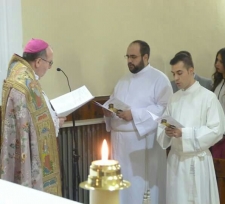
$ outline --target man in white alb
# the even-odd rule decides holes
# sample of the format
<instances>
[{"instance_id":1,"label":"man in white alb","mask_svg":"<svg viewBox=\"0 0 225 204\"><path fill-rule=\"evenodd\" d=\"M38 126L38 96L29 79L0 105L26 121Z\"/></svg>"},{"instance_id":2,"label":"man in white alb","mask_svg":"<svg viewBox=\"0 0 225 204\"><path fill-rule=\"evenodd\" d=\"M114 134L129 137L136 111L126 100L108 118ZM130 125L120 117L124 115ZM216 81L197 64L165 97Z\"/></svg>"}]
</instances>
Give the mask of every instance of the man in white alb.
<instances>
[{"instance_id":1,"label":"man in white alb","mask_svg":"<svg viewBox=\"0 0 225 204\"><path fill-rule=\"evenodd\" d=\"M214 168L212 156L209 150L210 147L221 139L225 129L224 125L225 121L222 108L215 94L200 85L199 82L194 80L194 66L191 58L183 53L175 56L170 62L172 66L172 72L176 84L180 90L175 93L170 101L164 114L172 117L185 127L183 128L165 128L161 123L158 128L157 139L164 150L170 146L172 147L168 156L167 167L167 204L219 204L219 200L218 191Z\"/></svg>"},{"instance_id":2,"label":"man in white alb","mask_svg":"<svg viewBox=\"0 0 225 204\"><path fill-rule=\"evenodd\" d=\"M115 160L118 160L121 166L124 179L131 182L131 187L120 192L120 204L141 204L143 200L143 193L150 187L151 199L151 204L165 204L166 170L166 152L160 148L159 144L156 141L156 134L157 124L152 119L148 111L152 112L156 115L162 115L169 99L172 95L172 88L169 80L162 72L154 68L149 64L150 48L148 44L144 41L136 40L128 46L126 56L130 72L118 82L111 97L118 99L131 107L130 110L121 111L116 115L112 115L109 111L104 111L107 130L111 131L112 151L112 155Z\"/></svg>"}]
</instances>

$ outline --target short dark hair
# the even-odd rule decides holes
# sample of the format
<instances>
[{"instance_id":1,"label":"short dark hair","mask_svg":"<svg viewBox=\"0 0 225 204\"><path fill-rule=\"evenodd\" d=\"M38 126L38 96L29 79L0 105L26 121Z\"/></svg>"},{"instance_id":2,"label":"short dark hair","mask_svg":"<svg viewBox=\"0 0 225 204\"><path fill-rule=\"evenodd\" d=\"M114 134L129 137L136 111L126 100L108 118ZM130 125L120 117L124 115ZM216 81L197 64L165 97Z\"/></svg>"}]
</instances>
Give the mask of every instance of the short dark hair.
<instances>
[{"instance_id":1,"label":"short dark hair","mask_svg":"<svg viewBox=\"0 0 225 204\"><path fill-rule=\"evenodd\" d=\"M190 52L183 50L184 51L180 51L174 55L176 56L180 54L184 54L191 58L193 57L191 56Z\"/></svg>"},{"instance_id":2,"label":"short dark hair","mask_svg":"<svg viewBox=\"0 0 225 204\"><path fill-rule=\"evenodd\" d=\"M147 54L149 59L150 57L150 46L144 41L140 40L136 40L134 41L130 44L135 44L136 43L140 45L140 52L143 57L146 53Z\"/></svg>"},{"instance_id":3,"label":"short dark hair","mask_svg":"<svg viewBox=\"0 0 225 204\"><path fill-rule=\"evenodd\" d=\"M179 54L177 53L174 57L172 60L171 58L170 65L174 65L181 61L183 62L186 69L188 69L192 67L193 69L194 67L194 65L191 57L184 53L179 53Z\"/></svg>"},{"instance_id":4,"label":"short dark hair","mask_svg":"<svg viewBox=\"0 0 225 204\"><path fill-rule=\"evenodd\" d=\"M27 61L27 62L31 62L37 59L37 58L46 57L46 50L46 49L39 52L35 53L31 53L23 52L23 59Z\"/></svg>"}]
</instances>

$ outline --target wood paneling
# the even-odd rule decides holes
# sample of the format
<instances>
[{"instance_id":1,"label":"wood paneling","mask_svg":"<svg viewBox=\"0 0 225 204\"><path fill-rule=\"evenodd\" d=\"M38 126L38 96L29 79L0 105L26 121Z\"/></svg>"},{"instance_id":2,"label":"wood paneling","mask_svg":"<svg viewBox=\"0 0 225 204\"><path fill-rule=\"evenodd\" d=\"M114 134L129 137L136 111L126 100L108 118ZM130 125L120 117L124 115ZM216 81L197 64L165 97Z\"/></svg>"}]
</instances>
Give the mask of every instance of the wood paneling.
<instances>
[{"instance_id":1,"label":"wood paneling","mask_svg":"<svg viewBox=\"0 0 225 204\"><path fill-rule=\"evenodd\" d=\"M75 117L75 120L81 120L90 119L101 118L103 117L103 113L101 107L95 105L93 101L96 101L102 104L106 102L109 98L109 96L99 96L101 97L96 97L91 101L86 104L77 110L73 113ZM67 121L72 121L72 114L68 116L67 117Z\"/></svg>"},{"instance_id":2,"label":"wood paneling","mask_svg":"<svg viewBox=\"0 0 225 204\"><path fill-rule=\"evenodd\" d=\"M214 159L214 164L216 175L216 176L218 187L220 199L220 204L225 204L225 160L223 159Z\"/></svg>"}]
</instances>

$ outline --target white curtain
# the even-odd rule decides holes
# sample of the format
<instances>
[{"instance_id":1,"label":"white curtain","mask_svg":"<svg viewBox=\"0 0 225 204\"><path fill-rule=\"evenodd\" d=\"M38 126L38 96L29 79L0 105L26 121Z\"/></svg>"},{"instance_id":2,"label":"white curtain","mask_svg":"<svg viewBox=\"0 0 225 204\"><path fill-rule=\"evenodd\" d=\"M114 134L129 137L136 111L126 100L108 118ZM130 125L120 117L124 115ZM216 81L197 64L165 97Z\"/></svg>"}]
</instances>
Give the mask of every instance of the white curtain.
<instances>
[{"instance_id":1,"label":"white curtain","mask_svg":"<svg viewBox=\"0 0 225 204\"><path fill-rule=\"evenodd\" d=\"M3 81L6 77L8 65L10 59L13 54L16 53L20 55L22 54L22 26L21 5L21 0L0 0L0 96L2 96L2 85ZM0 106L2 102L0 99Z\"/></svg>"}]
</instances>

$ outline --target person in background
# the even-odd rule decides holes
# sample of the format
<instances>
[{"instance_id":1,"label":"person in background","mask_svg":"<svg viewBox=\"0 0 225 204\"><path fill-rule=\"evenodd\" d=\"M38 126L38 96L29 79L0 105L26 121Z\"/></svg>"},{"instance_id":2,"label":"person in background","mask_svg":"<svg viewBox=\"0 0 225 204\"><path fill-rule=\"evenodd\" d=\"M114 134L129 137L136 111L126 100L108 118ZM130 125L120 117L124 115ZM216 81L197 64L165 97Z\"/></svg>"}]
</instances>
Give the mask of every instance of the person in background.
<instances>
[{"instance_id":1,"label":"person in background","mask_svg":"<svg viewBox=\"0 0 225 204\"><path fill-rule=\"evenodd\" d=\"M212 90L216 95L223 108L223 112L225 113L225 48L222 48L217 52L215 61L214 65L215 69L215 73L213 75L213 85ZM223 139L213 146L211 149L213 157L216 158L225 159L225 137L223 137Z\"/></svg>"},{"instance_id":2,"label":"person in background","mask_svg":"<svg viewBox=\"0 0 225 204\"><path fill-rule=\"evenodd\" d=\"M161 149L159 145L156 141L156 137L157 123L152 118L148 110L158 116L162 115L169 100L172 95L172 88L169 80L165 74L149 65L150 51L150 47L146 42L139 40L134 41L128 46L126 56L128 66L130 73L120 79L114 89L114 91L110 98L114 98L118 99L129 106L129 110L118 111L117 115L113 115L108 110L104 111L107 131L111 131L112 153L112 157L116 160L118 160L122 168L122 172L124 179L131 182L131 187L120 192L120 204L141 204L143 200L143 195L150 187L151 204L162 204L166 202L165 196L166 178L166 151Z\"/></svg>"},{"instance_id":3,"label":"person in background","mask_svg":"<svg viewBox=\"0 0 225 204\"><path fill-rule=\"evenodd\" d=\"M191 203L200 204L220 204L216 178L212 156L209 148L221 139L225 129L225 120L222 108L214 93L201 86L194 78L194 66L191 58L182 53L175 56L170 62L171 66L172 66L171 71L176 82L179 83L180 90L174 93L170 101L164 114L166 116L170 116L181 124L183 126L177 127L166 127L162 124L158 125L157 140L162 148L165 149L171 146L167 161L167 195L166 204L187 204Z\"/></svg>"},{"instance_id":4,"label":"person in background","mask_svg":"<svg viewBox=\"0 0 225 204\"><path fill-rule=\"evenodd\" d=\"M59 163L59 158L56 138L59 128L65 120L65 118L58 118L53 110L47 97L44 93L38 80L43 77L53 64L53 51L47 42L40 39L31 39L24 48L23 57L14 54L9 63L7 77L3 83L2 100L2 136L0 142L1 146L0 165L0 178L15 183L42 191L61 196L61 183Z\"/></svg>"},{"instance_id":5,"label":"person in background","mask_svg":"<svg viewBox=\"0 0 225 204\"><path fill-rule=\"evenodd\" d=\"M194 74L194 79L199 82L200 85L208 89L209 90L213 89L212 88L212 81L210 79L200 76L195 73ZM178 91L179 90L179 86L177 86L176 81L172 80L174 81L171 81L171 83L173 90L174 93ZM175 56L181 53L185 54L186 55L191 58L192 58L191 54L187 51L181 51L176 54L175 55Z\"/></svg>"}]
</instances>

